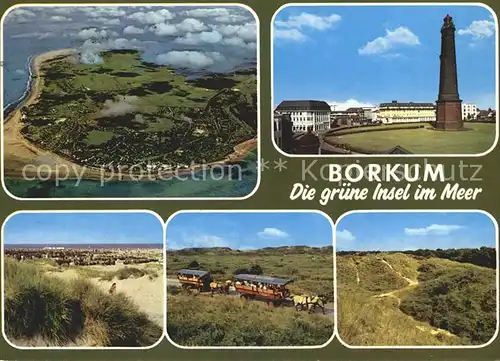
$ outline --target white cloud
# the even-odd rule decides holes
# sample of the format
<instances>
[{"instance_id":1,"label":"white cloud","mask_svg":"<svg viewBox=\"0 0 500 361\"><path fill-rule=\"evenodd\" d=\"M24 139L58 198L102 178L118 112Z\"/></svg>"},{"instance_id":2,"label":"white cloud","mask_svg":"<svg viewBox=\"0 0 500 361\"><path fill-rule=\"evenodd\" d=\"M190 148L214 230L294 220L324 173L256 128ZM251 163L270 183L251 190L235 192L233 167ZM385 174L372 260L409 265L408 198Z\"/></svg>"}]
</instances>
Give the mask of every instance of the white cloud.
<instances>
[{"instance_id":1,"label":"white cloud","mask_svg":"<svg viewBox=\"0 0 500 361\"><path fill-rule=\"evenodd\" d=\"M164 21L173 19L175 16L175 14L166 9L160 9L160 10L145 12L136 12L127 16L128 19L131 19L144 24L156 24L163 23Z\"/></svg>"},{"instance_id":2,"label":"white cloud","mask_svg":"<svg viewBox=\"0 0 500 361\"><path fill-rule=\"evenodd\" d=\"M124 34L141 34L145 33L145 30L140 28L138 28L132 25L128 25L130 26L125 27L123 31Z\"/></svg>"},{"instance_id":3,"label":"white cloud","mask_svg":"<svg viewBox=\"0 0 500 361\"><path fill-rule=\"evenodd\" d=\"M264 230L259 232L258 231L258 236L262 238L287 238L288 234L285 232L277 228L270 227L268 228L264 228Z\"/></svg>"},{"instance_id":4,"label":"white cloud","mask_svg":"<svg viewBox=\"0 0 500 361\"><path fill-rule=\"evenodd\" d=\"M113 49L139 49L143 46L140 40L134 39L129 40L124 38L110 39L98 41L93 39L88 38L82 45L81 48L80 60L82 63L89 64L99 63L102 62L102 58L99 56L99 52L106 50Z\"/></svg>"},{"instance_id":5,"label":"white cloud","mask_svg":"<svg viewBox=\"0 0 500 361\"><path fill-rule=\"evenodd\" d=\"M459 29L457 32L458 35L471 35L475 39L487 38L493 36L495 31L495 25L493 21L485 20L478 20L472 22L467 28L463 29Z\"/></svg>"},{"instance_id":6,"label":"white cloud","mask_svg":"<svg viewBox=\"0 0 500 361\"><path fill-rule=\"evenodd\" d=\"M299 15L292 15L285 21L276 20L275 25L279 27L292 28L301 29L307 27L318 30L325 30L330 28L341 20L341 16L336 14L332 14L328 16L320 16L303 12Z\"/></svg>"},{"instance_id":7,"label":"white cloud","mask_svg":"<svg viewBox=\"0 0 500 361\"><path fill-rule=\"evenodd\" d=\"M102 17L97 17L99 18L94 18L93 21L106 24L107 25L119 25L121 24L120 19L117 18L113 19L106 18Z\"/></svg>"},{"instance_id":8,"label":"white cloud","mask_svg":"<svg viewBox=\"0 0 500 361\"><path fill-rule=\"evenodd\" d=\"M405 46L415 46L420 44L419 38L412 31L406 27L401 26L393 30L386 30L386 36L376 38L357 50L360 55L369 55L380 54L385 53L394 48L402 45Z\"/></svg>"},{"instance_id":9,"label":"white cloud","mask_svg":"<svg viewBox=\"0 0 500 361\"><path fill-rule=\"evenodd\" d=\"M216 31L212 31L208 32L203 32L194 34L190 32L183 37L175 39L175 43L183 44L188 45L198 45L206 43L211 44L218 43L222 41L222 35Z\"/></svg>"},{"instance_id":10,"label":"white cloud","mask_svg":"<svg viewBox=\"0 0 500 361\"><path fill-rule=\"evenodd\" d=\"M160 36L168 36L175 35L178 33L178 29L175 25L163 23L158 23L160 24L156 24L150 28L150 32L151 30L155 35Z\"/></svg>"},{"instance_id":11,"label":"white cloud","mask_svg":"<svg viewBox=\"0 0 500 361\"><path fill-rule=\"evenodd\" d=\"M257 37L257 30L256 25L253 21L253 23L249 23L242 25L210 25L211 29L218 31L221 35L229 37L230 36L237 36L241 38L246 41L250 41L255 42Z\"/></svg>"},{"instance_id":12,"label":"white cloud","mask_svg":"<svg viewBox=\"0 0 500 361\"><path fill-rule=\"evenodd\" d=\"M31 21L36 15L33 11L16 8L9 13L7 19L10 20L11 18L15 21L19 23L25 23Z\"/></svg>"},{"instance_id":13,"label":"white cloud","mask_svg":"<svg viewBox=\"0 0 500 361\"><path fill-rule=\"evenodd\" d=\"M36 15L35 13L29 10L27 10L16 8L9 13L10 16L14 16L35 17Z\"/></svg>"},{"instance_id":14,"label":"white cloud","mask_svg":"<svg viewBox=\"0 0 500 361\"><path fill-rule=\"evenodd\" d=\"M54 13L61 14L69 14L77 10L73 7L54 7L56 8L52 8L52 10Z\"/></svg>"},{"instance_id":15,"label":"white cloud","mask_svg":"<svg viewBox=\"0 0 500 361\"><path fill-rule=\"evenodd\" d=\"M247 23L243 25L210 25L210 28L217 31L222 35L226 37L236 36L241 38L246 41L255 42L257 37L257 30L255 22Z\"/></svg>"},{"instance_id":16,"label":"white cloud","mask_svg":"<svg viewBox=\"0 0 500 361\"><path fill-rule=\"evenodd\" d=\"M234 46L246 48L250 50L252 50L256 49L256 42L251 42L247 43L240 38L236 37L228 37L230 38L226 38L221 41L222 44L230 46Z\"/></svg>"},{"instance_id":17,"label":"white cloud","mask_svg":"<svg viewBox=\"0 0 500 361\"><path fill-rule=\"evenodd\" d=\"M88 7L78 8L82 11L85 12L88 16L96 18L103 17L121 17L126 15L126 12L118 7L114 6L96 6L94 7Z\"/></svg>"},{"instance_id":18,"label":"white cloud","mask_svg":"<svg viewBox=\"0 0 500 361\"><path fill-rule=\"evenodd\" d=\"M108 33L105 29L89 28L88 29L84 29L80 31L77 35L80 39L84 40L93 38L96 39L100 39L108 37Z\"/></svg>"},{"instance_id":19,"label":"white cloud","mask_svg":"<svg viewBox=\"0 0 500 361\"><path fill-rule=\"evenodd\" d=\"M169 36L190 33L194 33L203 31L209 28L202 22L196 19L188 18L177 24L158 23L151 27L150 26L150 31L159 36Z\"/></svg>"},{"instance_id":20,"label":"white cloud","mask_svg":"<svg viewBox=\"0 0 500 361\"><path fill-rule=\"evenodd\" d=\"M188 32L199 32L208 29L206 25L202 22L196 19L190 18L186 18L180 23L176 25L176 27L179 31Z\"/></svg>"},{"instance_id":21,"label":"white cloud","mask_svg":"<svg viewBox=\"0 0 500 361\"><path fill-rule=\"evenodd\" d=\"M356 238L351 232L345 229L341 231L336 231L336 242L341 242L339 243L347 242L351 242L355 240Z\"/></svg>"},{"instance_id":22,"label":"white cloud","mask_svg":"<svg viewBox=\"0 0 500 361\"><path fill-rule=\"evenodd\" d=\"M156 58L156 62L160 64L167 65L177 66L181 67L200 68L204 68L213 65L217 61L221 61L224 59L223 55L217 52L204 53L197 51L171 51L167 53L159 54Z\"/></svg>"},{"instance_id":23,"label":"white cloud","mask_svg":"<svg viewBox=\"0 0 500 361\"><path fill-rule=\"evenodd\" d=\"M167 238L166 243L167 249L174 249L193 248L202 248L225 247L230 247L230 243L220 237L212 235L191 235L189 236L183 236L180 240L168 239Z\"/></svg>"},{"instance_id":24,"label":"white cloud","mask_svg":"<svg viewBox=\"0 0 500 361\"><path fill-rule=\"evenodd\" d=\"M274 37L277 39L282 39L300 42L307 40L307 37L298 30L296 29L275 29L274 32Z\"/></svg>"},{"instance_id":25,"label":"white cloud","mask_svg":"<svg viewBox=\"0 0 500 361\"><path fill-rule=\"evenodd\" d=\"M226 8L201 8L203 9L198 9L188 10L184 11L183 14L189 16L201 18L212 17L216 17L227 16L231 15L229 10Z\"/></svg>"},{"instance_id":26,"label":"white cloud","mask_svg":"<svg viewBox=\"0 0 500 361\"><path fill-rule=\"evenodd\" d=\"M55 34L50 32L42 33L36 32L32 32L34 33L24 33L12 35L11 38L32 38L43 39L55 36Z\"/></svg>"},{"instance_id":27,"label":"white cloud","mask_svg":"<svg viewBox=\"0 0 500 361\"><path fill-rule=\"evenodd\" d=\"M72 21L72 19L67 17L61 16L51 16L50 19L51 21L58 22L68 22Z\"/></svg>"},{"instance_id":28,"label":"white cloud","mask_svg":"<svg viewBox=\"0 0 500 361\"><path fill-rule=\"evenodd\" d=\"M247 23L239 28L236 32L236 35L247 41L256 41L257 35L257 31L256 24L254 23Z\"/></svg>"},{"instance_id":29,"label":"white cloud","mask_svg":"<svg viewBox=\"0 0 500 361\"><path fill-rule=\"evenodd\" d=\"M242 15L236 15L232 14L234 15L224 15L215 17L214 20L221 23L238 23L246 21L246 20L250 18L247 17Z\"/></svg>"},{"instance_id":30,"label":"white cloud","mask_svg":"<svg viewBox=\"0 0 500 361\"><path fill-rule=\"evenodd\" d=\"M413 236L441 235L447 235L454 231L464 228L463 226L457 225L442 225L434 224L424 228L405 228L404 231L406 235Z\"/></svg>"},{"instance_id":31,"label":"white cloud","mask_svg":"<svg viewBox=\"0 0 500 361\"><path fill-rule=\"evenodd\" d=\"M375 107L375 105L369 102L365 102L359 101L355 99L349 99L345 101L330 101L326 102L331 106L332 111L344 111L348 109L348 108L367 107Z\"/></svg>"}]
</instances>

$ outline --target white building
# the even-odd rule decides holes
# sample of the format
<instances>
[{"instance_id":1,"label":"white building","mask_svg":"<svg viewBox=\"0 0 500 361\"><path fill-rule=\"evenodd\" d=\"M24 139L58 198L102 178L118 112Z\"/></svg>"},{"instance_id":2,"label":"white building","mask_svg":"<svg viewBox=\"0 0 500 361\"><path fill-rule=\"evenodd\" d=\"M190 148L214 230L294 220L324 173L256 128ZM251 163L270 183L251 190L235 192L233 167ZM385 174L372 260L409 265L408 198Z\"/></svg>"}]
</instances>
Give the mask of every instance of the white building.
<instances>
[{"instance_id":1,"label":"white building","mask_svg":"<svg viewBox=\"0 0 500 361\"><path fill-rule=\"evenodd\" d=\"M473 120L477 119L478 111L476 104L474 104L462 103L461 107L462 111L462 120L466 121L469 120Z\"/></svg>"},{"instance_id":2,"label":"white building","mask_svg":"<svg viewBox=\"0 0 500 361\"><path fill-rule=\"evenodd\" d=\"M293 125L293 132L306 132L310 130L314 132L322 132L330 129L330 118L331 108L326 102L313 100L296 100L292 101L283 101L277 106L276 111L280 114L289 114Z\"/></svg>"}]
</instances>

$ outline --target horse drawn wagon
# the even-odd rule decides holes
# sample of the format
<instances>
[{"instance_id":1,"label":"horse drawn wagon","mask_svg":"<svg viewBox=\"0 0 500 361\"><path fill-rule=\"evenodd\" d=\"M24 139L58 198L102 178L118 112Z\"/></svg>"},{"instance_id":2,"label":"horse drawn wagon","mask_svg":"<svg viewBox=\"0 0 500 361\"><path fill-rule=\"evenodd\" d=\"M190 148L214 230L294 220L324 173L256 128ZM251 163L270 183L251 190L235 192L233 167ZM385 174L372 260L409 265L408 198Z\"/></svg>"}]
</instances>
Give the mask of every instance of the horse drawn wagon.
<instances>
[{"instance_id":1,"label":"horse drawn wagon","mask_svg":"<svg viewBox=\"0 0 500 361\"><path fill-rule=\"evenodd\" d=\"M269 305L278 306L287 303L293 302L290 297L291 293L286 287L288 284L293 283L293 280L289 280L271 277L247 274L239 274L234 277L236 281L234 285L236 292L238 292L243 299L258 299L266 301Z\"/></svg>"},{"instance_id":2,"label":"horse drawn wagon","mask_svg":"<svg viewBox=\"0 0 500 361\"><path fill-rule=\"evenodd\" d=\"M195 270L183 269L177 272L177 277L183 289L192 289L197 290L201 292L210 290L210 284L213 280L210 271Z\"/></svg>"}]
</instances>

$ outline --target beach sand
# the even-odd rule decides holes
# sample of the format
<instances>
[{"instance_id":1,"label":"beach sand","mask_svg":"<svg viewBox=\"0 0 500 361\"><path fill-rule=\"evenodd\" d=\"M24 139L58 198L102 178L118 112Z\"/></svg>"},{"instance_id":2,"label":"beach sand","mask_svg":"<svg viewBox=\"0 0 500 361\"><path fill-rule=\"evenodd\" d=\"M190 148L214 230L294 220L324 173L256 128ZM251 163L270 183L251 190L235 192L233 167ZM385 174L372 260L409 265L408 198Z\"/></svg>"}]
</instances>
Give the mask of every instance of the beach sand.
<instances>
[{"instance_id":1,"label":"beach sand","mask_svg":"<svg viewBox=\"0 0 500 361\"><path fill-rule=\"evenodd\" d=\"M163 275L163 271L160 271L157 277L151 280L146 276L138 278L130 278L122 280L114 279L110 281L102 281L97 278L89 278L89 280L95 284L105 292L107 293L114 281L117 284L116 289L116 293L123 293L132 299L134 303L138 306L140 310L147 314L150 320L163 327L164 325L165 290L166 288ZM67 280L83 276L77 269L69 268L62 272L47 272L47 274L56 277ZM91 269L97 271L112 272L127 266L117 262L117 265L107 266L86 266L85 268ZM135 265L129 267L140 268L144 268L148 266L142 264Z\"/></svg>"},{"instance_id":2,"label":"beach sand","mask_svg":"<svg viewBox=\"0 0 500 361\"><path fill-rule=\"evenodd\" d=\"M32 70L34 78L29 95L14 111L9 114L3 125L4 145L4 176L13 178L36 179L67 179L112 180L142 180L149 181L157 179L167 179L172 176L189 174L207 167L227 164L227 162L236 162L241 160L253 149L257 146L257 139L255 138L246 141L236 146L233 153L227 156L226 159L201 165L194 165L188 169L176 171L166 171L141 175L124 172L119 175L96 168L83 166L75 163L71 160L40 148L26 139L21 133L22 126L20 109L24 106L34 104L38 101L43 85L43 78L39 77L41 65L45 62L63 55L71 55L75 53L76 49L63 49L40 54L33 59Z\"/></svg>"}]
</instances>

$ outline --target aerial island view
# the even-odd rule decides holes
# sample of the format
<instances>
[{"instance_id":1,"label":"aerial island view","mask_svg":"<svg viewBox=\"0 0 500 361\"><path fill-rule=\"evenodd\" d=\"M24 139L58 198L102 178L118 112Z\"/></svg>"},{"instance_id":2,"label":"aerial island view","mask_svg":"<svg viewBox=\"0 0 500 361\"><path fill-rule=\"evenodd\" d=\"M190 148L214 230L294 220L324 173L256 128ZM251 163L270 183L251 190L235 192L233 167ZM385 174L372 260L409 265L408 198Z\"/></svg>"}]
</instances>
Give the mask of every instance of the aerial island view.
<instances>
[{"instance_id":1,"label":"aerial island view","mask_svg":"<svg viewBox=\"0 0 500 361\"><path fill-rule=\"evenodd\" d=\"M319 212L258 212L230 212L226 211L198 212L187 211L174 214L167 222L166 238L167 286L167 335L174 344L186 347L320 347L333 339L334 332L333 227L331 220ZM311 227L304 228L304 223Z\"/></svg>"},{"instance_id":2,"label":"aerial island view","mask_svg":"<svg viewBox=\"0 0 500 361\"><path fill-rule=\"evenodd\" d=\"M151 347L162 339L165 320L164 313L164 289L163 226L161 220L153 214L144 212L110 213L77 212L73 213L45 212L23 212L12 215L5 223L2 237L3 257L3 330L7 341L16 347L28 348L65 347Z\"/></svg>"},{"instance_id":3,"label":"aerial island view","mask_svg":"<svg viewBox=\"0 0 500 361\"><path fill-rule=\"evenodd\" d=\"M245 197L256 187L258 178L257 165L258 98L257 93L257 25L253 14L244 7L138 6L23 6L13 8L4 17L4 84L3 106L4 162L3 170L5 188L13 195L20 198L226 197L236 198Z\"/></svg>"},{"instance_id":4,"label":"aerial island view","mask_svg":"<svg viewBox=\"0 0 500 361\"><path fill-rule=\"evenodd\" d=\"M493 219L483 212L373 212L348 213L338 221L336 233L337 251L336 259L338 323L338 337L344 343L353 347L391 347L395 346L416 347L484 347L495 339L499 328L497 229Z\"/></svg>"}]
</instances>

